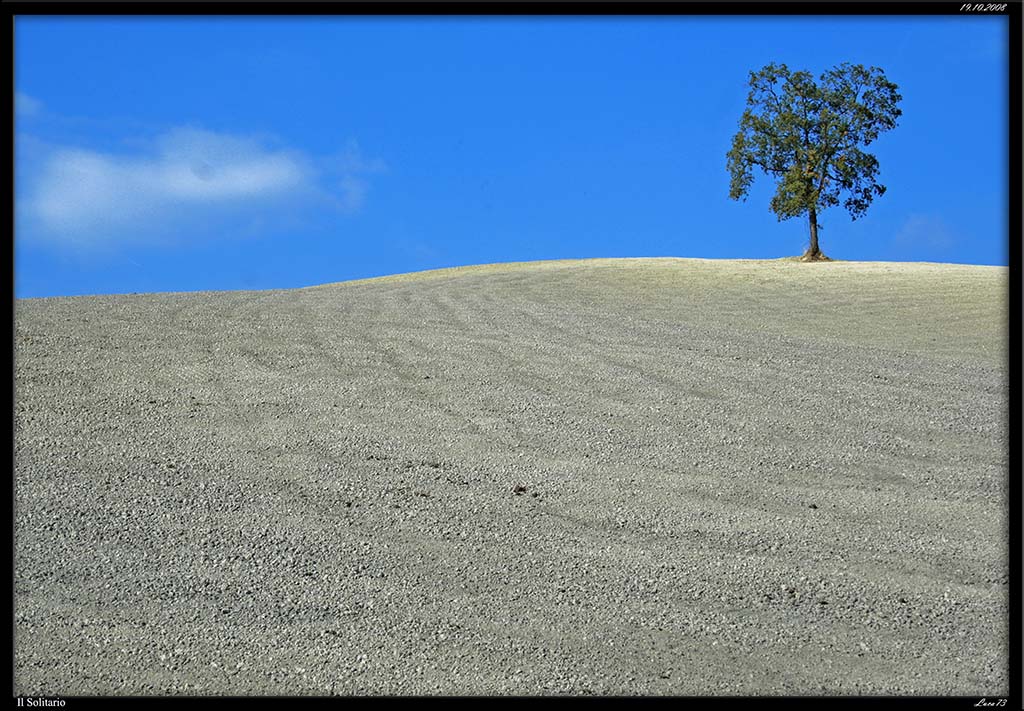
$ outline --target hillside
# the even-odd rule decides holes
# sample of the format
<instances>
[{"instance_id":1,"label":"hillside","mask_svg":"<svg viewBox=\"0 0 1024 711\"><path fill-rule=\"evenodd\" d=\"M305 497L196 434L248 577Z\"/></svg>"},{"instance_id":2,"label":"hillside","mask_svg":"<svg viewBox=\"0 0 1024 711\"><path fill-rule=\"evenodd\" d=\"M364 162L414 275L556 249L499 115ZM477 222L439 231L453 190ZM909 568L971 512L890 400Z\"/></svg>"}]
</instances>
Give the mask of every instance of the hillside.
<instances>
[{"instance_id":1,"label":"hillside","mask_svg":"<svg viewBox=\"0 0 1024 711\"><path fill-rule=\"evenodd\" d=\"M290 290L30 299L15 304L15 694L87 694L919 694L996 696L1008 694L1007 269L933 264L650 259L602 259L466 267Z\"/></svg>"}]
</instances>

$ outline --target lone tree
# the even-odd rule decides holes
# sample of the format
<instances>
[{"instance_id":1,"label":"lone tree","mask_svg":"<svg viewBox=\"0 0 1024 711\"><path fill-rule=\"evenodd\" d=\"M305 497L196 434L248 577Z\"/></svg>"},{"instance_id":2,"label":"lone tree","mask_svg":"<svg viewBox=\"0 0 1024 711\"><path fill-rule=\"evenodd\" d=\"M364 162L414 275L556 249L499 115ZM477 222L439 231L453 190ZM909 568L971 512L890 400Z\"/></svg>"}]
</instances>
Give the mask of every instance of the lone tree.
<instances>
[{"instance_id":1,"label":"lone tree","mask_svg":"<svg viewBox=\"0 0 1024 711\"><path fill-rule=\"evenodd\" d=\"M875 196L884 194L886 188L876 182L879 161L859 147L870 145L882 132L894 128L901 112L897 105L901 98L897 85L887 80L881 69L844 63L822 74L817 84L809 72L791 72L785 64L770 64L750 75L750 90L738 133L727 156L731 199L744 199L753 180L754 167L779 181L769 207L781 221L807 213L811 240L801 261L828 260L818 246L818 211L839 204L841 195L847 195L844 204L854 220L863 215Z\"/></svg>"}]
</instances>

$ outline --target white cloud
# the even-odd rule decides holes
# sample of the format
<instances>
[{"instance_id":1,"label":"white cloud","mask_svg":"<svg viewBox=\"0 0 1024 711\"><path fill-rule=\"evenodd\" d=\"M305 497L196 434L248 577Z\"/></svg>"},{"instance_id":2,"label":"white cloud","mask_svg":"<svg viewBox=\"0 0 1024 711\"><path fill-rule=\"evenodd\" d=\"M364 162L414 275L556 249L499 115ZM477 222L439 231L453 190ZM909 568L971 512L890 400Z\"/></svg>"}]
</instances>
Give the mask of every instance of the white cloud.
<instances>
[{"instance_id":1,"label":"white cloud","mask_svg":"<svg viewBox=\"0 0 1024 711\"><path fill-rule=\"evenodd\" d=\"M346 212L355 212L362 208L365 202L368 190L368 185L366 181L354 175L345 175L340 179L339 184L341 192L338 202L339 208Z\"/></svg>"},{"instance_id":2,"label":"white cloud","mask_svg":"<svg viewBox=\"0 0 1024 711\"><path fill-rule=\"evenodd\" d=\"M386 172L387 168L384 162L378 159L369 159L364 156L357 141L349 140L344 150L329 158L325 162L326 170L339 176L337 183L340 193L334 204L343 211L351 213L361 209L366 200L369 188L369 182L364 176Z\"/></svg>"},{"instance_id":3,"label":"white cloud","mask_svg":"<svg viewBox=\"0 0 1024 711\"><path fill-rule=\"evenodd\" d=\"M351 174L370 173L380 173L385 172L387 168L384 162L379 159L369 159L364 156L358 141L351 139L347 142L345 149L335 156L336 167L343 172Z\"/></svg>"},{"instance_id":4,"label":"white cloud","mask_svg":"<svg viewBox=\"0 0 1024 711\"><path fill-rule=\"evenodd\" d=\"M79 148L52 147L26 180L22 211L44 235L53 239L95 244L129 239L140 240L168 228L201 227L213 218L242 215L248 223L269 210L293 208L313 202L329 204L351 213L364 205L368 186L356 173L368 171L363 164L341 170L341 179L334 191L320 187L321 175L310 158L298 151L268 148L262 140L190 128L170 130L128 156Z\"/></svg>"},{"instance_id":5,"label":"white cloud","mask_svg":"<svg viewBox=\"0 0 1024 711\"><path fill-rule=\"evenodd\" d=\"M943 251L953 246L956 241L953 231L945 221L938 217L929 215L913 214L908 217L894 239L895 246L902 249L923 249L935 251Z\"/></svg>"},{"instance_id":6,"label":"white cloud","mask_svg":"<svg viewBox=\"0 0 1024 711\"><path fill-rule=\"evenodd\" d=\"M32 116L37 115L43 110L43 104L38 100L22 92L16 92L15 101L15 110L17 115L26 116Z\"/></svg>"},{"instance_id":7,"label":"white cloud","mask_svg":"<svg viewBox=\"0 0 1024 711\"><path fill-rule=\"evenodd\" d=\"M887 258L899 261L930 261L935 262L948 261L955 250L957 244L962 240L960 234L942 217L932 214L919 214L909 214L901 226L890 239L887 249Z\"/></svg>"},{"instance_id":8,"label":"white cloud","mask_svg":"<svg viewBox=\"0 0 1024 711\"><path fill-rule=\"evenodd\" d=\"M308 178L301 161L287 153L268 151L244 139L192 129L180 129L159 137L155 155L120 156L79 149L57 149L48 158L36 180L28 201L29 210L49 231L74 233L131 226L140 227L139 222L163 217L166 212L221 203L257 200L299 188Z\"/></svg>"}]
</instances>

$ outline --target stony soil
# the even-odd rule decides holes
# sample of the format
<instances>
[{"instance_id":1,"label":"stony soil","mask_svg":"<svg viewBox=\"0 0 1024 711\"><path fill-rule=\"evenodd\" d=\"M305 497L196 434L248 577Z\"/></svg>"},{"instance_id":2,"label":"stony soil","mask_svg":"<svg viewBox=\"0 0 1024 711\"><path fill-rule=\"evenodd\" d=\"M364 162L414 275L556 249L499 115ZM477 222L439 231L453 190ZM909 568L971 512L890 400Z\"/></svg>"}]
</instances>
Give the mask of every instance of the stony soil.
<instances>
[{"instance_id":1,"label":"stony soil","mask_svg":"<svg viewBox=\"0 0 1024 711\"><path fill-rule=\"evenodd\" d=\"M134 295L17 300L15 310L15 692L19 694L279 694L1005 695L1008 691L1007 269L929 264L618 259L490 265L283 291Z\"/></svg>"}]
</instances>

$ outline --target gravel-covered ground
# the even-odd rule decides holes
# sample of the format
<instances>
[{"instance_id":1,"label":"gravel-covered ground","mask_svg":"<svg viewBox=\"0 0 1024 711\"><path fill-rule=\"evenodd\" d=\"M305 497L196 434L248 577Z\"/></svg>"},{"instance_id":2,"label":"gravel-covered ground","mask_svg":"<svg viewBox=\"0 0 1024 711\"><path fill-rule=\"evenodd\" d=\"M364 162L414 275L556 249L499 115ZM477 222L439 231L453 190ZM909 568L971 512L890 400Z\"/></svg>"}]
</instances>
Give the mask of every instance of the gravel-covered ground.
<instances>
[{"instance_id":1,"label":"gravel-covered ground","mask_svg":"<svg viewBox=\"0 0 1024 711\"><path fill-rule=\"evenodd\" d=\"M20 694L520 694L930 694L1008 694L1007 269L926 264L614 259L472 267L282 291L135 295L17 300L15 310L15 693Z\"/></svg>"}]
</instances>

